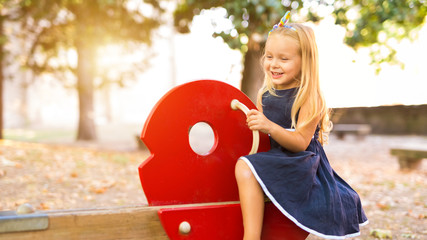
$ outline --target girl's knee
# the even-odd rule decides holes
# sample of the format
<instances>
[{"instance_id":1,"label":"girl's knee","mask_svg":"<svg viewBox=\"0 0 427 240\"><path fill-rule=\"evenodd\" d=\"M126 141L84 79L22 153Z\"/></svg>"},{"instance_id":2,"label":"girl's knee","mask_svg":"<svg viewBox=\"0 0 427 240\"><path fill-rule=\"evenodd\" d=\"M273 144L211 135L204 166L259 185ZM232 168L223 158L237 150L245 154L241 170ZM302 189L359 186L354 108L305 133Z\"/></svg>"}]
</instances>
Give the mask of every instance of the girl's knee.
<instances>
[{"instance_id":1,"label":"girl's knee","mask_svg":"<svg viewBox=\"0 0 427 240\"><path fill-rule=\"evenodd\" d=\"M245 161L239 159L236 164L235 167L235 176L237 181L250 179L254 178L253 174L251 170Z\"/></svg>"}]
</instances>

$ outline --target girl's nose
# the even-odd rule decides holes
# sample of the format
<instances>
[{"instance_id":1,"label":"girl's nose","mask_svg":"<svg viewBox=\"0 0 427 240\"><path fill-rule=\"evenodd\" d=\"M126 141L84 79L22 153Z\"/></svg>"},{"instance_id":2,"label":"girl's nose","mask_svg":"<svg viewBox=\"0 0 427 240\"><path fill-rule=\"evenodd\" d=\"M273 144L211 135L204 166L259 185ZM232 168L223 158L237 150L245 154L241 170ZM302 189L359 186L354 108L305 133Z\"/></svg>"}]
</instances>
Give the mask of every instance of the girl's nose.
<instances>
[{"instance_id":1,"label":"girl's nose","mask_svg":"<svg viewBox=\"0 0 427 240\"><path fill-rule=\"evenodd\" d=\"M278 60L277 59L273 59L271 63L271 65L274 69L275 68L279 66L278 64Z\"/></svg>"}]
</instances>

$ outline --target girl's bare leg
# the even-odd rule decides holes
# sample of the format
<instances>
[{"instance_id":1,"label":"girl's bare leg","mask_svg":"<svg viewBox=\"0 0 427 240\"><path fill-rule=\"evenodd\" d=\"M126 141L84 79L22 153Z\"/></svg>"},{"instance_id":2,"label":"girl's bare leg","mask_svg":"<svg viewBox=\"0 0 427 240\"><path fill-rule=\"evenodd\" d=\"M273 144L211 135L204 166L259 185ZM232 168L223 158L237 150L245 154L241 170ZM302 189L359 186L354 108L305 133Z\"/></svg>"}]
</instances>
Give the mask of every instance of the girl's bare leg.
<instances>
[{"instance_id":1,"label":"girl's bare leg","mask_svg":"<svg viewBox=\"0 0 427 240\"><path fill-rule=\"evenodd\" d=\"M244 240L261 240L261 235L264 212L264 195L262 189L251 171L249 167L244 161L239 159L236 164L235 170L235 174L238 186L239 192L240 202L242 211L244 230Z\"/></svg>"}]
</instances>

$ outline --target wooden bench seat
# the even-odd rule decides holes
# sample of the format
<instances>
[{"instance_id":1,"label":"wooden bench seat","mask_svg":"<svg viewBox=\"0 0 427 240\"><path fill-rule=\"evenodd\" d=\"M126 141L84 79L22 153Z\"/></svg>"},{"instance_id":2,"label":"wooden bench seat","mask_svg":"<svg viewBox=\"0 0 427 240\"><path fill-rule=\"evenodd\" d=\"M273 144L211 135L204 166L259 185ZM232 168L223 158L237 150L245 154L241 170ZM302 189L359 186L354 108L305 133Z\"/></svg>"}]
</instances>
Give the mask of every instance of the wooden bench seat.
<instances>
[{"instance_id":1,"label":"wooden bench seat","mask_svg":"<svg viewBox=\"0 0 427 240\"><path fill-rule=\"evenodd\" d=\"M88 209L58 210L44 211L39 212L33 216L34 214L3 216L0 215L0 240L44 240L67 239L99 239L112 240L116 239L167 240L168 238L158 218L157 211L162 207L134 206L116 207L110 208ZM40 221L47 221L48 224L44 227L37 230L35 229Z\"/></svg>"},{"instance_id":2,"label":"wooden bench seat","mask_svg":"<svg viewBox=\"0 0 427 240\"><path fill-rule=\"evenodd\" d=\"M370 125L366 124L334 124L332 131L333 134L334 132L339 139L344 139L345 134L355 134L357 137L362 138L371 133L371 129Z\"/></svg>"},{"instance_id":3,"label":"wooden bench seat","mask_svg":"<svg viewBox=\"0 0 427 240\"><path fill-rule=\"evenodd\" d=\"M423 147L424 146L421 146L417 147L412 147L392 148L390 151L391 155L397 156L401 171L402 170L412 170L420 168L422 160L423 159L427 158L427 146Z\"/></svg>"}]
</instances>

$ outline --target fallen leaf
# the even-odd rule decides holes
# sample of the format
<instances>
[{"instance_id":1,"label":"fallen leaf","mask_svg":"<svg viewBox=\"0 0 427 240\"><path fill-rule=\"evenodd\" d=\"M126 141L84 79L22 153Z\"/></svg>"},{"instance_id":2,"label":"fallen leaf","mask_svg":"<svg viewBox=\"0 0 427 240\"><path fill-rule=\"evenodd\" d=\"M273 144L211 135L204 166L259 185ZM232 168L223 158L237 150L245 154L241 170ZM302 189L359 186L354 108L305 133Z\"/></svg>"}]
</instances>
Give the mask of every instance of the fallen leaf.
<instances>
[{"instance_id":1,"label":"fallen leaf","mask_svg":"<svg viewBox=\"0 0 427 240\"><path fill-rule=\"evenodd\" d=\"M47 210L51 208L49 207L48 204L42 202L42 204L41 202L38 208L38 209Z\"/></svg>"},{"instance_id":2,"label":"fallen leaf","mask_svg":"<svg viewBox=\"0 0 427 240\"><path fill-rule=\"evenodd\" d=\"M387 210L388 210L392 207L388 204L380 203L375 204L377 205L377 207L384 211Z\"/></svg>"},{"instance_id":3,"label":"fallen leaf","mask_svg":"<svg viewBox=\"0 0 427 240\"><path fill-rule=\"evenodd\" d=\"M106 192L107 188L105 187L102 187L98 188L92 188L91 191L97 194L102 194Z\"/></svg>"},{"instance_id":4,"label":"fallen leaf","mask_svg":"<svg viewBox=\"0 0 427 240\"><path fill-rule=\"evenodd\" d=\"M378 229L374 229L370 231L370 235L374 237L382 239L386 238L390 238L391 240L392 236L392 232L390 230Z\"/></svg>"}]
</instances>

